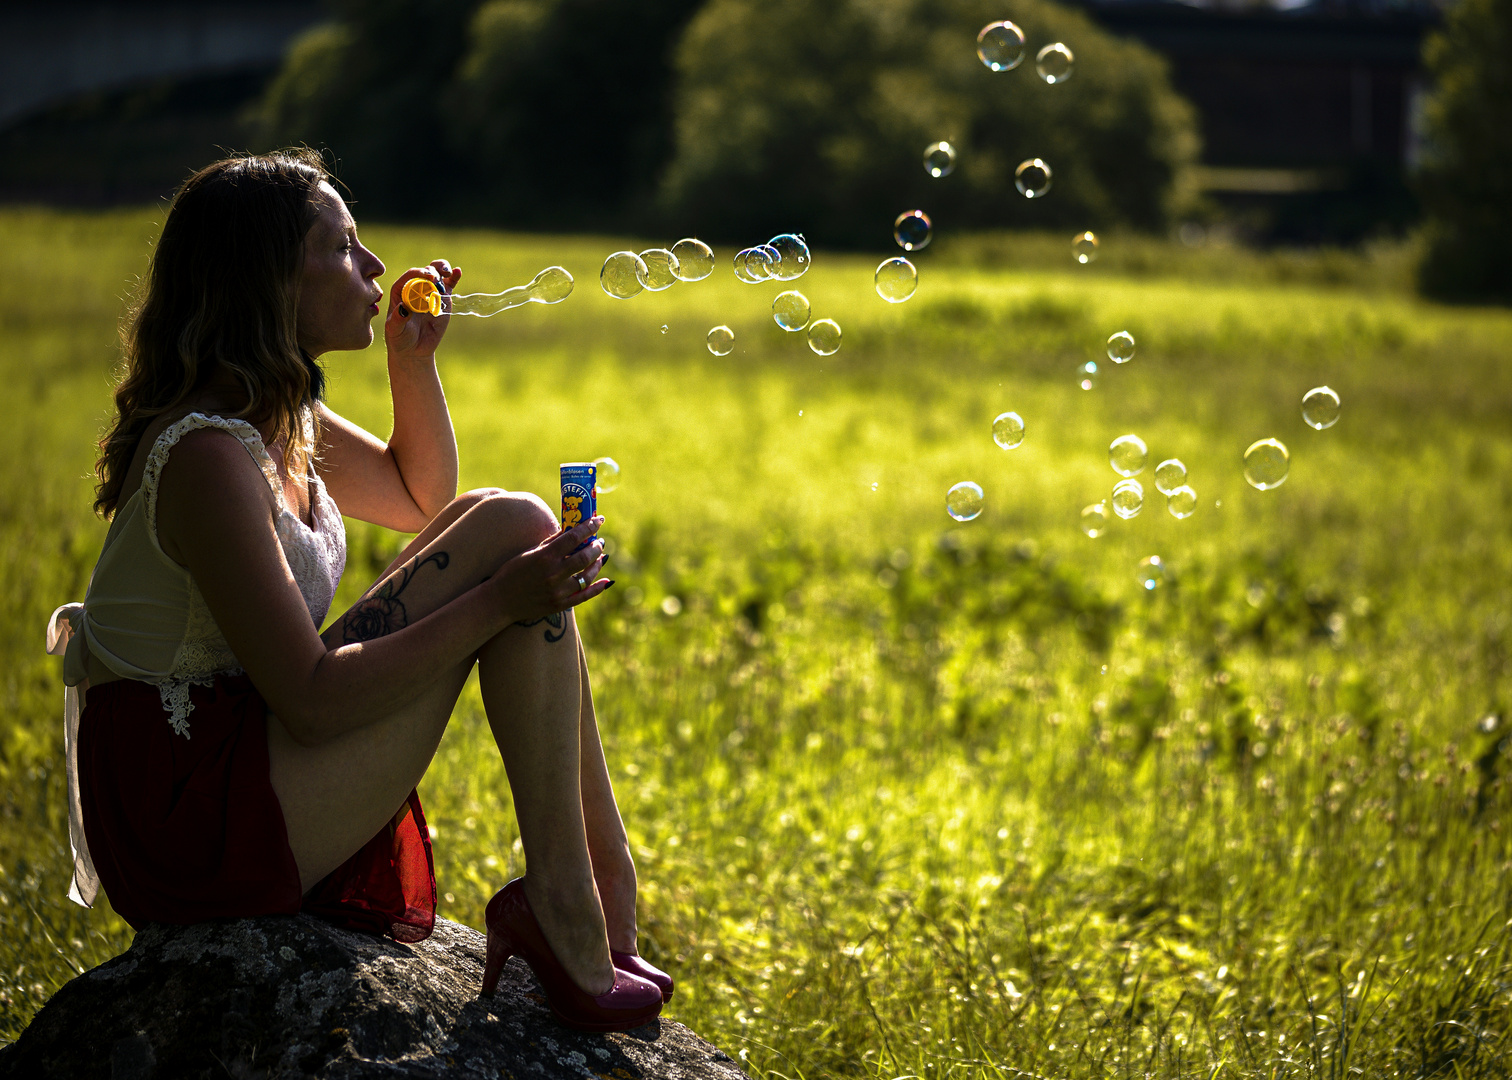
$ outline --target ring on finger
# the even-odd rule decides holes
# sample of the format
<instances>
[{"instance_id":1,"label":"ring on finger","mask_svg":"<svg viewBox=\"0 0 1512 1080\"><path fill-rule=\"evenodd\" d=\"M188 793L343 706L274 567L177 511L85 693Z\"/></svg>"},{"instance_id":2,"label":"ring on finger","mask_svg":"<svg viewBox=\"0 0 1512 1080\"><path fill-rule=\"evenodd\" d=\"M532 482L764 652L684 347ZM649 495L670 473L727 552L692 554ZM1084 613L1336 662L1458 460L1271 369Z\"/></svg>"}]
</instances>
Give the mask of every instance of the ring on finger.
<instances>
[{"instance_id":1,"label":"ring on finger","mask_svg":"<svg viewBox=\"0 0 1512 1080\"><path fill-rule=\"evenodd\" d=\"M586 589L587 584L583 575L581 574L576 576L575 581L579 591Z\"/></svg>"}]
</instances>

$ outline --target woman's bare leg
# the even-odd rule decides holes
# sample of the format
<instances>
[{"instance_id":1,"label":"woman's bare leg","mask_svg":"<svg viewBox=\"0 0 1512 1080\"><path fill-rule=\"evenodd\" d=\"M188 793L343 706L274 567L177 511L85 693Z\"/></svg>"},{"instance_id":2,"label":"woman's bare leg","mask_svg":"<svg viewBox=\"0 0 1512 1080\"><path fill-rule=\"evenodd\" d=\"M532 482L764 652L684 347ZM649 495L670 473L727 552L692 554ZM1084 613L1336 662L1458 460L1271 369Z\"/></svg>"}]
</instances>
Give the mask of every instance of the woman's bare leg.
<instances>
[{"instance_id":1,"label":"woman's bare leg","mask_svg":"<svg viewBox=\"0 0 1512 1080\"><path fill-rule=\"evenodd\" d=\"M610 947L616 951L638 954L636 911L637 878L626 831L615 799L598 728L585 654L580 643L577 658L580 671L580 745L582 802L594 878L603 908Z\"/></svg>"},{"instance_id":2,"label":"woman's bare leg","mask_svg":"<svg viewBox=\"0 0 1512 1080\"><path fill-rule=\"evenodd\" d=\"M614 984L603 914L595 886L581 784L580 647L574 619L569 612L526 626L513 627L488 642L479 653L479 676L485 707L508 773L527 864L525 889L535 913L561 961L577 983L592 994L604 993Z\"/></svg>"},{"instance_id":3,"label":"woman's bare leg","mask_svg":"<svg viewBox=\"0 0 1512 1080\"><path fill-rule=\"evenodd\" d=\"M579 791L582 692L576 628L570 614L504 630L477 652L485 707L509 775L527 859L527 894L559 959L582 988L597 995L613 984L603 917L594 888ZM269 720L270 779L282 805L290 843L305 890L343 862L391 820L429 765L474 659L470 656L440 675L421 697L395 712L315 748L297 745L275 718ZM363 615L379 587L388 584L385 608L401 626L434 611L555 531L555 519L540 500L483 491L459 499L408 546L387 576L324 634L329 646L341 645L349 619Z\"/></svg>"}]
</instances>

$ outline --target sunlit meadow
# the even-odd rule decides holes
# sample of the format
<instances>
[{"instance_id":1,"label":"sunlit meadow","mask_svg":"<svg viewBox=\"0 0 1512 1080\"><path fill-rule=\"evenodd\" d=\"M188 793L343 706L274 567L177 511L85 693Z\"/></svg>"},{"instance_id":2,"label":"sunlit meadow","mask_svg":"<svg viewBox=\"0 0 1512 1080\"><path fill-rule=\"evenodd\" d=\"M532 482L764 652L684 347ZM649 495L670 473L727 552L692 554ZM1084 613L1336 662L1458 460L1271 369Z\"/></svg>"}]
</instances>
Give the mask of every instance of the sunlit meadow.
<instances>
[{"instance_id":1,"label":"sunlit meadow","mask_svg":"<svg viewBox=\"0 0 1512 1080\"><path fill-rule=\"evenodd\" d=\"M725 246L710 280L617 302L597 288L602 257L632 241L370 227L365 236L393 270L443 255L465 268L464 290L498 291L558 262L578 279L568 302L454 323L442 359L467 485L554 491L557 462L613 455L624 485L602 499L617 586L580 613L607 749L642 878L642 951L680 980L669 1011L763 1076L1246 1077L1507 1076L1512 985L1507 707L1512 559L1512 313L1426 306L1402 291L1403 252L1270 257L1108 236L1098 264L1075 267L1066 237L943 237L921 254L918 295L892 307L871 291L872 257L821 253L796 287L845 330L840 353L820 359L769 317L776 286L736 283ZM89 514L91 443L105 419L117 321L161 212L70 214L0 211L7 263L27 271L0 292L1 449L13 467L0 487L5 722L0 730L0 1038L12 1039L59 984L126 947L131 933L104 905L87 914L66 901L58 662L42 655L42 624L54 605L81 597L105 527ZM479 927L486 898L523 867L504 774L470 686L421 792L434 825L443 915ZM1079 511L1110 494L1109 440L1129 431L1150 444L1144 512L1093 541L1078 531ZM386 435L388 400L380 351L330 357L333 407ZM402 538L354 521L340 610L390 558ZM1262 494L1242 480L1243 448L1272 435L1292 450L1287 483ZM1150 475L1155 461L1183 459L1200 502L1189 521L1170 517ZM1343 419L1323 433L1301 423L1302 393L1323 382L1341 393ZM983 516L959 525L944 513L945 490L964 479L985 489ZM1006 453L991 441L992 417L1011 408L1027 420L1026 442ZM1139 341L1131 364L1108 365L1101 343L1122 328ZM1138 586L1135 565L1155 554L1170 571L1153 592ZM736 351L715 359L703 338L719 322L735 328ZM1072 375L1084 360L1103 360L1101 384L1083 392Z\"/></svg>"}]
</instances>

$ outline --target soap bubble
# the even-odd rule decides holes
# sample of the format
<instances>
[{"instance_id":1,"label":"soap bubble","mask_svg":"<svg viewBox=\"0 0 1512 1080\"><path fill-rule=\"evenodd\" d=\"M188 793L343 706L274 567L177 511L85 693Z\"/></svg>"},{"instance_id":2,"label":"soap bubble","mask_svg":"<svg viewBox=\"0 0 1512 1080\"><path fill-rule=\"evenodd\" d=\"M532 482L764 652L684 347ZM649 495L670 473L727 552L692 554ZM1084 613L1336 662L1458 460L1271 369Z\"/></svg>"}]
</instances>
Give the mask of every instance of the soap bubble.
<instances>
[{"instance_id":1,"label":"soap bubble","mask_svg":"<svg viewBox=\"0 0 1512 1080\"><path fill-rule=\"evenodd\" d=\"M1077 377L1078 385L1084 390L1090 390L1098 384L1099 378L1099 370L1096 361L1087 361L1077 367Z\"/></svg>"},{"instance_id":2,"label":"soap bubble","mask_svg":"<svg viewBox=\"0 0 1512 1080\"><path fill-rule=\"evenodd\" d=\"M1078 263L1084 265L1094 261L1098 256L1099 241L1096 235L1090 231L1085 231L1073 237L1072 244L1073 256Z\"/></svg>"},{"instance_id":3,"label":"soap bubble","mask_svg":"<svg viewBox=\"0 0 1512 1080\"><path fill-rule=\"evenodd\" d=\"M1185 484L1187 477L1187 470L1183 462L1175 458L1162 461L1156 467L1154 475L1157 490L1168 496L1176 489Z\"/></svg>"},{"instance_id":4,"label":"soap bubble","mask_svg":"<svg viewBox=\"0 0 1512 1080\"><path fill-rule=\"evenodd\" d=\"M790 290L778 294L774 299L772 307L774 320L785 331L795 332L803 329L809 322L811 311L810 302L801 292Z\"/></svg>"},{"instance_id":5,"label":"soap bubble","mask_svg":"<svg viewBox=\"0 0 1512 1080\"><path fill-rule=\"evenodd\" d=\"M1120 331L1111 335L1107 342L1107 354L1110 360L1118 364L1126 363L1134 357L1136 347L1135 338L1127 331Z\"/></svg>"},{"instance_id":6,"label":"soap bubble","mask_svg":"<svg viewBox=\"0 0 1512 1080\"><path fill-rule=\"evenodd\" d=\"M671 250L678 263L678 267L674 272L679 279L685 282L698 281L708 277L714 270L714 255L708 245L695 238L685 238L674 244Z\"/></svg>"},{"instance_id":7,"label":"soap bubble","mask_svg":"<svg viewBox=\"0 0 1512 1080\"><path fill-rule=\"evenodd\" d=\"M928 245L932 236L932 222L928 215L920 210L910 210L901 214L895 219L893 233L896 243L906 251L920 250Z\"/></svg>"},{"instance_id":8,"label":"soap bubble","mask_svg":"<svg viewBox=\"0 0 1512 1080\"><path fill-rule=\"evenodd\" d=\"M593 463L596 468L596 493L601 494L607 494L616 490L620 486L621 472L620 465L611 457L596 458Z\"/></svg>"},{"instance_id":9,"label":"soap bubble","mask_svg":"<svg viewBox=\"0 0 1512 1080\"><path fill-rule=\"evenodd\" d=\"M1153 591L1159 587L1166 574L1166 569L1160 556L1150 556L1141 560L1136 571L1136 579L1143 589Z\"/></svg>"},{"instance_id":10,"label":"soap bubble","mask_svg":"<svg viewBox=\"0 0 1512 1080\"><path fill-rule=\"evenodd\" d=\"M1111 498L1114 513L1121 519L1130 519L1139 514L1142 508L1143 488L1139 481L1132 479L1126 479L1121 481L1114 487Z\"/></svg>"},{"instance_id":11,"label":"soap bubble","mask_svg":"<svg viewBox=\"0 0 1512 1080\"><path fill-rule=\"evenodd\" d=\"M1074 56L1071 50L1062 43L1057 42L1047 45L1040 50L1036 57L1036 70L1040 78L1052 85L1064 82L1072 76L1074 64Z\"/></svg>"},{"instance_id":12,"label":"soap bubble","mask_svg":"<svg viewBox=\"0 0 1512 1080\"><path fill-rule=\"evenodd\" d=\"M890 303L900 303L909 299L916 292L918 275L916 269L910 261L902 257L895 257L883 261L877 268L874 275L876 292L883 299Z\"/></svg>"},{"instance_id":13,"label":"soap bubble","mask_svg":"<svg viewBox=\"0 0 1512 1080\"><path fill-rule=\"evenodd\" d=\"M1192 487L1184 485L1174 489L1168 493L1167 507L1172 516L1178 519L1185 519L1193 515L1197 506L1198 495Z\"/></svg>"},{"instance_id":14,"label":"soap bubble","mask_svg":"<svg viewBox=\"0 0 1512 1080\"><path fill-rule=\"evenodd\" d=\"M1002 413L994 419L992 429L994 442L1004 450L1014 449L1021 445L1025 436L1025 423L1018 413L1009 411Z\"/></svg>"},{"instance_id":15,"label":"soap bubble","mask_svg":"<svg viewBox=\"0 0 1512 1080\"><path fill-rule=\"evenodd\" d=\"M1025 37L1022 31L1010 21L999 21L984 26L977 36L977 53L982 63L993 71L1011 70L1022 62L1025 50Z\"/></svg>"},{"instance_id":16,"label":"soap bubble","mask_svg":"<svg viewBox=\"0 0 1512 1080\"><path fill-rule=\"evenodd\" d=\"M735 274L738 279L746 283L755 284L768 278L771 259L766 253L756 248L748 248L739 250L733 260Z\"/></svg>"},{"instance_id":17,"label":"soap bubble","mask_svg":"<svg viewBox=\"0 0 1512 1080\"><path fill-rule=\"evenodd\" d=\"M1031 199L1045 196L1051 186L1052 174L1050 166L1040 158L1033 158L1021 162L1015 171L1015 185L1020 193Z\"/></svg>"},{"instance_id":18,"label":"soap bubble","mask_svg":"<svg viewBox=\"0 0 1512 1080\"><path fill-rule=\"evenodd\" d=\"M754 281L764 281L771 276L771 264L773 260L768 252L767 248L746 248L745 253L745 274Z\"/></svg>"},{"instance_id":19,"label":"soap bubble","mask_svg":"<svg viewBox=\"0 0 1512 1080\"><path fill-rule=\"evenodd\" d=\"M1117 437L1109 446L1109 462L1115 472L1124 477L1133 477L1140 473L1146 465L1147 457L1147 446L1141 438L1133 434L1128 434Z\"/></svg>"},{"instance_id":20,"label":"soap bubble","mask_svg":"<svg viewBox=\"0 0 1512 1080\"><path fill-rule=\"evenodd\" d=\"M781 280L794 280L806 273L811 263L811 254L807 245L802 236L798 234L782 234L770 240L768 246L775 249L780 258L779 264L770 271L771 275Z\"/></svg>"},{"instance_id":21,"label":"soap bubble","mask_svg":"<svg viewBox=\"0 0 1512 1080\"><path fill-rule=\"evenodd\" d=\"M956 484L948 490L946 501L947 511L953 519L963 522L973 520L981 514L983 508L984 496L982 488L974 482L967 481Z\"/></svg>"},{"instance_id":22,"label":"soap bubble","mask_svg":"<svg viewBox=\"0 0 1512 1080\"><path fill-rule=\"evenodd\" d=\"M680 267L677 257L671 250L653 248L640 253L640 258L647 268L647 278L644 284L648 291L662 291L676 283Z\"/></svg>"},{"instance_id":23,"label":"soap bubble","mask_svg":"<svg viewBox=\"0 0 1512 1080\"><path fill-rule=\"evenodd\" d=\"M808 330L808 344L812 351L821 356L833 355L840 348L842 333L840 326L833 319L821 319L810 323Z\"/></svg>"},{"instance_id":24,"label":"soap bubble","mask_svg":"<svg viewBox=\"0 0 1512 1080\"><path fill-rule=\"evenodd\" d=\"M782 261L782 253L769 242L752 249L765 256L766 262L764 268L768 277L779 279L779 273Z\"/></svg>"},{"instance_id":25,"label":"soap bubble","mask_svg":"<svg viewBox=\"0 0 1512 1080\"><path fill-rule=\"evenodd\" d=\"M1244 474L1247 481L1258 490L1269 490L1280 486L1286 479L1289 467L1289 452L1283 443L1272 437L1254 442L1244 453Z\"/></svg>"},{"instance_id":26,"label":"soap bubble","mask_svg":"<svg viewBox=\"0 0 1512 1080\"><path fill-rule=\"evenodd\" d=\"M1305 424L1317 430L1323 430L1334 425L1338 421L1341 404L1337 393L1327 386L1320 386L1308 391L1302 401L1302 412Z\"/></svg>"},{"instance_id":27,"label":"soap bubble","mask_svg":"<svg viewBox=\"0 0 1512 1080\"><path fill-rule=\"evenodd\" d=\"M1105 533L1110 523L1106 502L1103 501L1086 506L1080 513L1080 529L1090 538L1097 538Z\"/></svg>"},{"instance_id":28,"label":"soap bubble","mask_svg":"<svg viewBox=\"0 0 1512 1080\"><path fill-rule=\"evenodd\" d=\"M942 141L930 145L924 152L924 167L930 176L937 178L947 176L954 170L956 161L956 151L949 142Z\"/></svg>"},{"instance_id":29,"label":"soap bubble","mask_svg":"<svg viewBox=\"0 0 1512 1080\"><path fill-rule=\"evenodd\" d=\"M709 331L706 340L709 351L716 356L726 356L733 350L735 334L727 325L719 325Z\"/></svg>"},{"instance_id":30,"label":"soap bubble","mask_svg":"<svg viewBox=\"0 0 1512 1080\"><path fill-rule=\"evenodd\" d=\"M606 259L601 270L601 288L613 298L628 299L638 294L646 287L649 277L649 270L646 264L635 252L621 251L612 254Z\"/></svg>"}]
</instances>

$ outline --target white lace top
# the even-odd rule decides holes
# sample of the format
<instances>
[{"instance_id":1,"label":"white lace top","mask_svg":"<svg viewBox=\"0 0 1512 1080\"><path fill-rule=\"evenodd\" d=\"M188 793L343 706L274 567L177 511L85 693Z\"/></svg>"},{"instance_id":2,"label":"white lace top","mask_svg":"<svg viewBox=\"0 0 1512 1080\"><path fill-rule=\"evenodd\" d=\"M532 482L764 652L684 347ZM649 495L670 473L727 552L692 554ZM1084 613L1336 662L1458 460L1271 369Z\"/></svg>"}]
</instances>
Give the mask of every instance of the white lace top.
<instances>
[{"instance_id":1,"label":"white lace top","mask_svg":"<svg viewBox=\"0 0 1512 1080\"><path fill-rule=\"evenodd\" d=\"M327 615L345 564L346 542L340 512L317 474L310 472L312 527L287 506L278 472L255 428L245 421L192 412L164 430L152 446L139 489L117 509L83 604L68 604L55 611L48 627L48 652L64 654L64 683L70 688L65 704L65 743L70 794L70 831L75 851L75 883L70 895L84 904L91 902L98 886L84 841L77 794L76 743L78 712L76 687L87 677L82 647L117 675L157 685L169 724L177 734L190 738L191 685L209 685L217 674L242 672L188 570L174 562L160 547L155 523L159 479L173 447L189 430L214 427L236 436L261 469L274 493L279 512L275 528L286 560L317 628Z\"/></svg>"}]
</instances>

